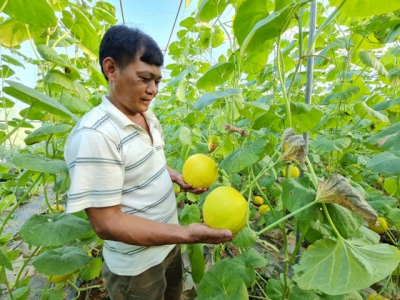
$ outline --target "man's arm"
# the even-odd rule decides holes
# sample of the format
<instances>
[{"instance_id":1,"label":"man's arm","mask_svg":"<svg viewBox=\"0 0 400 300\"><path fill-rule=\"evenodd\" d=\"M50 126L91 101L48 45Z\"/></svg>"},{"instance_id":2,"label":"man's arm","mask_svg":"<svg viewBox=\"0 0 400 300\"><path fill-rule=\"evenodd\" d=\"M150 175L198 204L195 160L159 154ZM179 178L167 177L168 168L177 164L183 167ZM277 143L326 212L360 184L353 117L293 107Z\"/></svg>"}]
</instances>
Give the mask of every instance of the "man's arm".
<instances>
[{"instance_id":1,"label":"man's arm","mask_svg":"<svg viewBox=\"0 0 400 300\"><path fill-rule=\"evenodd\" d=\"M180 225L170 224L165 224L137 216L130 215L121 211L120 205L101 208L88 208L85 210L95 232L100 238L109 240L120 241L129 244L144 246L154 246L170 244L181 244L204 243L209 243L216 244L232 240L232 232L228 230L221 230L213 229L205 225L197 223L193 223L186 227Z\"/></svg>"}]
</instances>

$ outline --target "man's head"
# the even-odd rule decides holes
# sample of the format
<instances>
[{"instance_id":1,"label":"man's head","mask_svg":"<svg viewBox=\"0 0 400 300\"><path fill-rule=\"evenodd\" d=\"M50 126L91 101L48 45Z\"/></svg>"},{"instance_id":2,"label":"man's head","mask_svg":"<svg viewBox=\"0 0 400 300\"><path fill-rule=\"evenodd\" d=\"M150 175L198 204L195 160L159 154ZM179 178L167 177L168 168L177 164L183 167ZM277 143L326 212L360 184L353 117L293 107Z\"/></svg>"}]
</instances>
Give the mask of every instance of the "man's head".
<instances>
[{"instance_id":1,"label":"man's head","mask_svg":"<svg viewBox=\"0 0 400 300\"><path fill-rule=\"evenodd\" d=\"M139 59L143 62L160 67L163 65L163 54L156 42L148 35L138 29L129 27L122 25L117 25L110 28L104 35L100 45L99 58L102 71L107 80L108 79L103 70L103 60L108 57L112 58L122 72L130 63L132 63L135 59Z\"/></svg>"}]
</instances>

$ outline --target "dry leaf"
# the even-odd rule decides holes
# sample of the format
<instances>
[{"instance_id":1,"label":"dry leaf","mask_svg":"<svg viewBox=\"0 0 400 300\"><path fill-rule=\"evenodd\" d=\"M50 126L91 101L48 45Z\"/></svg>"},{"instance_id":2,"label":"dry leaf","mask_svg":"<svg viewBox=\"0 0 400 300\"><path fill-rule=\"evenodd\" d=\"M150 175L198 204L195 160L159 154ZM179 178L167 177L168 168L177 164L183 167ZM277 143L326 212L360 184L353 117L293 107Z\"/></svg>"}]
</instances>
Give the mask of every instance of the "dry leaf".
<instances>
[{"instance_id":1,"label":"dry leaf","mask_svg":"<svg viewBox=\"0 0 400 300\"><path fill-rule=\"evenodd\" d=\"M369 223L375 223L378 216L376 212L367 202L356 190L355 188L350 185L344 177L338 174L334 174L332 177L325 181L320 182L318 187L317 196L317 202L324 203L335 203L340 205L361 216L365 220Z\"/></svg>"}]
</instances>

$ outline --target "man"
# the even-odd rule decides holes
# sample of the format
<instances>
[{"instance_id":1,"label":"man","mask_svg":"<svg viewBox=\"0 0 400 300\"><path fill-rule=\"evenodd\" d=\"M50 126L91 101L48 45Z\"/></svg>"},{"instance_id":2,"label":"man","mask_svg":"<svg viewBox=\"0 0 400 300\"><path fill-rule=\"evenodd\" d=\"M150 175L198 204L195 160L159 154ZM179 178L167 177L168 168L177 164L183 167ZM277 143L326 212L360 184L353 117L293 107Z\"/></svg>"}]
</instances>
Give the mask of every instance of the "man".
<instances>
[{"instance_id":1,"label":"man","mask_svg":"<svg viewBox=\"0 0 400 300\"><path fill-rule=\"evenodd\" d=\"M153 39L139 30L119 25L110 28L105 34L100 45L100 60L102 71L109 84L109 95L103 97L102 103L84 116L78 123L70 134L65 147L65 158L69 169L71 180L67 212L85 211L97 235L104 240L103 254L104 260L102 272L111 299L116 300L125 299L168 300L179 299L182 291L182 262L179 243L221 243L232 239L232 233L228 230L218 230L210 228L203 224L192 224L186 227L179 226L173 187L173 181L183 189L193 193L203 193L204 189L195 189L183 181L182 175L167 166L163 149L163 137L160 123L148 109L158 90L163 62L163 56L161 50Z\"/></svg>"}]
</instances>

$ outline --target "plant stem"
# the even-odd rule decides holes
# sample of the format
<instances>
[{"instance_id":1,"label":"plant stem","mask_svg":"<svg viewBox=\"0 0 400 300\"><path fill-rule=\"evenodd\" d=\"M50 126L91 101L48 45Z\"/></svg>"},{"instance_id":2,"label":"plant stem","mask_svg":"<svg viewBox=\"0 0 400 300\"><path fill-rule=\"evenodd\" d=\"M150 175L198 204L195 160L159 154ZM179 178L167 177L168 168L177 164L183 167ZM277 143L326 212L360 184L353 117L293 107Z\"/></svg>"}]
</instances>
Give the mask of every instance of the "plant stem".
<instances>
[{"instance_id":1,"label":"plant stem","mask_svg":"<svg viewBox=\"0 0 400 300\"><path fill-rule=\"evenodd\" d=\"M30 105L27 111L24 116L16 126L6 135L1 139L0 140L0 145L1 145L17 131L25 121L27 117L33 106L33 105L34 104Z\"/></svg>"},{"instance_id":2,"label":"plant stem","mask_svg":"<svg viewBox=\"0 0 400 300\"><path fill-rule=\"evenodd\" d=\"M316 204L318 202L314 201L312 202L311 202L297 210L289 214L273 223L267 226L263 229L256 233L257 237L258 236L271 229L295 215L304 210Z\"/></svg>"},{"instance_id":3,"label":"plant stem","mask_svg":"<svg viewBox=\"0 0 400 300\"><path fill-rule=\"evenodd\" d=\"M322 206L325 214L328 220L328 221L336 235L337 235L338 238L342 238L342 237L334 224L330 216L325 203L321 203Z\"/></svg>"},{"instance_id":4,"label":"plant stem","mask_svg":"<svg viewBox=\"0 0 400 300\"><path fill-rule=\"evenodd\" d=\"M17 277L16 277L14 285L18 284L19 281L22 274L22 272L25 268L28 263L29 263L32 258L40 248L41 247L36 247L36 248L24 262L24 263L21 268L17 275Z\"/></svg>"},{"instance_id":5,"label":"plant stem","mask_svg":"<svg viewBox=\"0 0 400 300\"><path fill-rule=\"evenodd\" d=\"M50 277L47 281L44 289L39 300L43 300L47 290L50 284Z\"/></svg>"},{"instance_id":6,"label":"plant stem","mask_svg":"<svg viewBox=\"0 0 400 300\"><path fill-rule=\"evenodd\" d=\"M267 166L262 169L259 173L254 179L253 181L252 181L248 184L246 186L241 192L241 194L243 194L259 180L265 173L276 165L279 161L279 159L276 161L271 165L270 164L271 160L272 162L273 160L278 153L278 151L275 151L275 152L271 158L270 157L270 162L268 162Z\"/></svg>"},{"instance_id":7,"label":"plant stem","mask_svg":"<svg viewBox=\"0 0 400 300\"><path fill-rule=\"evenodd\" d=\"M36 180L27 190L24 194L16 203L13 207L8 213L6 217L0 227L0 237L8 221L20 205L20 204L28 198L30 192L35 185L35 184L39 182L40 178L40 175Z\"/></svg>"},{"instance_id":8,"label":"plant stem","mask_svg":"<svg viewBox=\"0 0 400 300\"><path fill-rule=\"evenodd\" d=\"M276 53L277 59L277 70L282 91L286 106L286 116L288 120L288 126L292 128L290 101L286 93L285 86L285 81L283 76L284 70L282 70L283 60L281 51L280 46L280 42L281 38L279 35L277 42L277 55Z\"/></svg>"}]
</instances>

